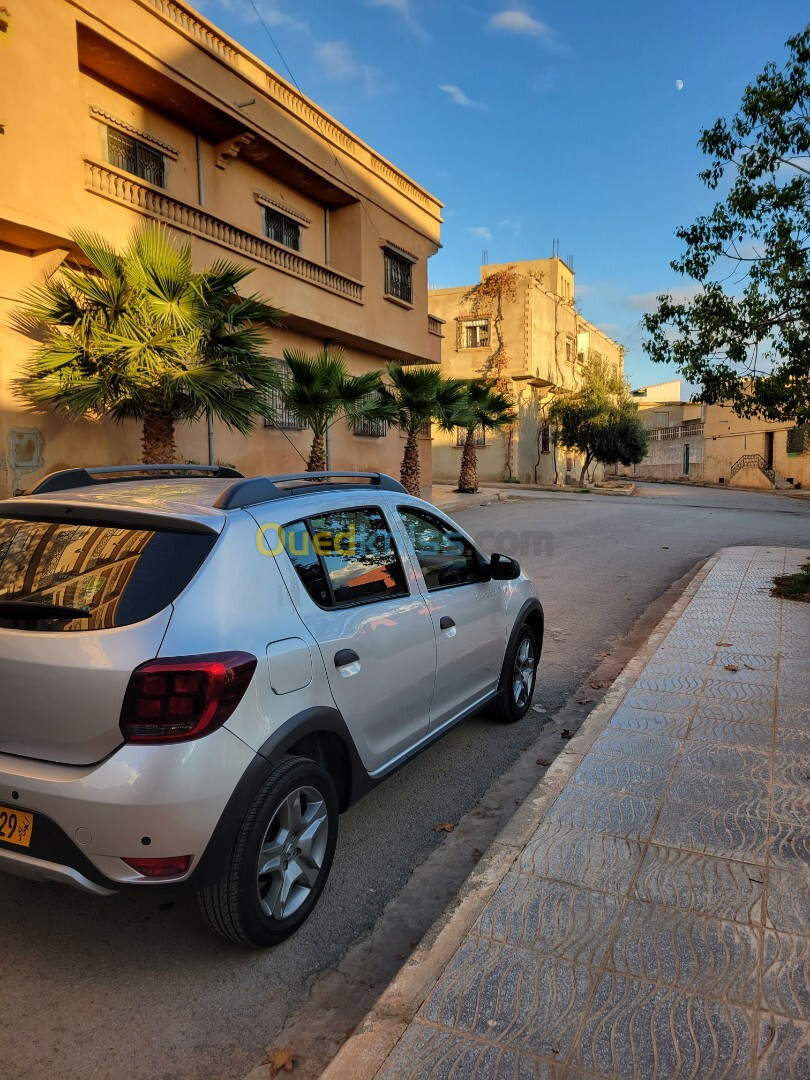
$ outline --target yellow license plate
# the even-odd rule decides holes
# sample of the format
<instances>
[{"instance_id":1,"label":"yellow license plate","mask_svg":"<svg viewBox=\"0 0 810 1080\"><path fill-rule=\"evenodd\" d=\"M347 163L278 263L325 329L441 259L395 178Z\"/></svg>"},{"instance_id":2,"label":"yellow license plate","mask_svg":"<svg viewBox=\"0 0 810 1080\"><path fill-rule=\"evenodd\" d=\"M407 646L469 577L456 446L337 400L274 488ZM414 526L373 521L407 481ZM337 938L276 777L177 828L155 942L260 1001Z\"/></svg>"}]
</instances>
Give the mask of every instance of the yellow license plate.
<instances>
[{"instance_id":1,"label":"yellow license plate","mask_svg":"<svg viewBox=\"0 0 810 1080\"><path fill-rule=\"evenodd\" d=\"M35 815L0 805L0 841L23 847L29 847L33 830L34 816Z\"/></svg>"}]
</instances>

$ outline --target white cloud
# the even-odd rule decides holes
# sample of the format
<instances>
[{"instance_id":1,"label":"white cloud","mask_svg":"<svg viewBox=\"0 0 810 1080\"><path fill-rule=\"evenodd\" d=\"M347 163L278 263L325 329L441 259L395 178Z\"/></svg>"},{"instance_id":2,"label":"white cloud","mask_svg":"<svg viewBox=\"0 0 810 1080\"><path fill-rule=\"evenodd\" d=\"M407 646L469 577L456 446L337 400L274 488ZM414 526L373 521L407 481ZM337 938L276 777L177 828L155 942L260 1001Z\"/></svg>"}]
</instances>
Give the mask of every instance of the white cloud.
<instances>
[{"instance_id":1,"label":"white cloud","mask_svg":"<svg viewBox=\"0 0 810 1080\"><path fill-rule=\"evenodd\" d=\"M658 307L657 296L667 294L677 303L686 303L703 291L700 284L690 286L678 287L668 289L664 288L656 292L650 292L639 294L631 295L626 298L626 303L632 308L643 313L649 313L655 311Z\"/></svg>"},{"instance_id":2,"label":"white cloud","mask_svg":"<svg viewBox=\"0 0 810 1080\"><path fill-rule=\"evenodd\" d=\"M424 40L429 40L429 35L413 14L411 0L367 0L368 6L386 8L396 13L401 19L405 26L414 36Z\"/></svg>"},{"instance_id":3,"label":"white cloud","mask_svg":"<svg viewBox=\"0 0 810 1080\"><path fill-rule=\"evenodd\" d=\"M448 95L453 104L464 107L488 110L489 107L482 103L468 97L460 87L452 84L444 84L439 86L439 89Z\"/></svg>"},{"instance_id":4,"label":"white cloud","mask_svg":"<svg viewBox=\"0 0 810 1080\"><path fill-rule=\"evenodd\" d=\"M327 77L343 81L357 80L362 82L367 93L375 93L380 91L379 74L377 70L356 60L349 44L342 40L320 42L315 49L315 59L321 69Z\"/></svg>"},{"instance_id":5,"label":"white cloud","mask_svg":"<svg viewBox=\"0 0 810 1080\"><path fill-rule=\"evenodd\" d=\"M295 31L309 31L309 25L307 21L299 19L285 11L283 0L255 0L255 7L247 0L215 0L216 4L245 22L253 24L263 21L267 27L282 28Z\"/></svg>"},{"instance_id":6,"label":"white cloud","mask_svg":"<svg viewBox=\"0 0 810 1080\"><path fill-rule=\"evenodd\" d=\"M526 11L521 9L507 9L492 16L489 23L490 28L507 32L539 38L545 38L551 36L551 31L549 27Z\"/></svg>"},{"instance_id":7,"label":"white cloud","mask_svg":"<svg viewBox=\"0 0 810 1080\"><path fill-rule=\"evenodd\" d=\"M482 240L489 241L493 239L493 233L488 227L467 227L465 230L468 234Z\"/></svg>"}]
</instances>

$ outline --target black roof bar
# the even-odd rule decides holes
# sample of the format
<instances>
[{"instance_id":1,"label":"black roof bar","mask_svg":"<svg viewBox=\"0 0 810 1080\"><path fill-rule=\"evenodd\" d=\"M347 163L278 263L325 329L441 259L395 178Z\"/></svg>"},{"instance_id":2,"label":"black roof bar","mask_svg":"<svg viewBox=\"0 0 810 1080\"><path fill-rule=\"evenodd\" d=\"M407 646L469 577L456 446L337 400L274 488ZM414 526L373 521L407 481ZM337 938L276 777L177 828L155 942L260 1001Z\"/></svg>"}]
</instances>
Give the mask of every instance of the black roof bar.
<instances>
[{"instance_id":1,"label":"black roof bar","mask_svg":"<svg viewBox=\"0 0 810 1080\"><path fill-rule=\"evenodd\" d=\"M162 464L152 465L139 464L129 465L69 469L52 473L39 482L30 494L36 495L76 488L81 488L98 485L146 479L156 476L167 478L185 478L192 473L202 473L209 478L224 478L243 479L243 474L234 469L225 466L186 464Z\"/></svg>"},{"instance_id":2,"label":"black roof bar","mask_svg":"<svg viewBox=\"0 0 810 1080\"><path fill-rule=\"evenodd\" d=\"M227 488L214 503L215 508L223 510L233 510L301 494L310 494L314 491L328 491L356 486L372 487L382 490L406 493L406 489L394 478L386 474L375 472L358 472L329 471L296 473L266 477L256 477L240 480ZM277 486L285 483L296 483L300 486L286 488ZM334 484L330 481L341 478L350 482ZM355 481L368 481L363 485L352 483Z\"/></svg>"}]
</instances>

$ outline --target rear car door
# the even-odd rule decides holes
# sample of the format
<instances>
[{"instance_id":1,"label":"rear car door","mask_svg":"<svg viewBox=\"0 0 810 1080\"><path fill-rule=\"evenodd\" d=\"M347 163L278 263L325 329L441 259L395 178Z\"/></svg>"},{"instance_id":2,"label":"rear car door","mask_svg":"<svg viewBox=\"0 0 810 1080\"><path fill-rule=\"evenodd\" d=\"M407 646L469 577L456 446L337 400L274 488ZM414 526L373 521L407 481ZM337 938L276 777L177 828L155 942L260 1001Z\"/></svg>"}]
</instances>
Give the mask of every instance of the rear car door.
<instances>
[{"instance_id":1,"label":"rear car door","mask_svg":"<svg viewBox=\"0 0 810 1080\"><path fill-rule=\"evenodd\" d=\"M373 773L385 767L427 733L436 669L436 641L432 622L412 568L400 558L389 524L380 506L363 506L338 509L289 523L283 530L289 565L281 564L297 609L320 648L334 701L348 726L366 770Z\"/></svg>"},{"instance_id":2,"label":"rear car door","mask_svg":"<svg viewBox=\"0 0 810 1080\"><path fill-rule=\"evenodd\" d=\"M416 506L402 505L397 509L413 556L421 571L421 584L436 631L437 651L437 674L431 712L431 728L442 725L483 700L497 687L506 646L506 621L503 582L483 580L481 560L472 543L449 522Z\"/></svg>"}]
</instances>

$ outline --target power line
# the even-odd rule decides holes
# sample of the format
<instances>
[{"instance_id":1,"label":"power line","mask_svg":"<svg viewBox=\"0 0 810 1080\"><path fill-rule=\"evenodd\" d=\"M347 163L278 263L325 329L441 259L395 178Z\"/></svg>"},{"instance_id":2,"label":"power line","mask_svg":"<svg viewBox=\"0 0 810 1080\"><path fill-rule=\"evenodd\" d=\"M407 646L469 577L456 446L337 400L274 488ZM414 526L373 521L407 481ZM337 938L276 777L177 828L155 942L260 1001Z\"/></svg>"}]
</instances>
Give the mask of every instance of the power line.
<instances>
[{"instance_id":1,"label":"power line","mask_svg":"<svg viewBox=\"0 0 810 1080\"><path fill-rule=\"evenodd\" d=\"M299 93L303 93L273 36L271 33L254 0L249 1L258 19L268 36L292 81Z\"/></svg>"}]
</instances>

